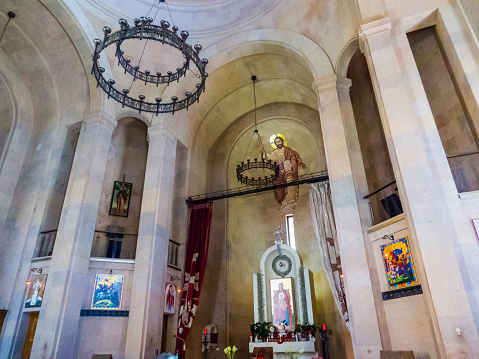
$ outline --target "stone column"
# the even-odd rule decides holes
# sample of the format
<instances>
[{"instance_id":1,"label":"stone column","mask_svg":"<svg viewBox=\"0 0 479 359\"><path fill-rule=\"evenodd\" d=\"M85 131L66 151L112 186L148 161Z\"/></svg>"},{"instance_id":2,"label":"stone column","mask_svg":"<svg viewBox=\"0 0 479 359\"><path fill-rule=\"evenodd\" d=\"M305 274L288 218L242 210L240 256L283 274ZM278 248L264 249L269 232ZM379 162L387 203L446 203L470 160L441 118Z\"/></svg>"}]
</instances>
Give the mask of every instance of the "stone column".
<instances>
[{"instance_id":1,"label":"stone column","mask_svg":"<svg viewBox=\"0 0 479 359\"><path fill-rule=\"evenodd\" d=\"M160 351L164 306L165 282L167 268L167 261L174 183L174 179L177 141L175 136L167 129L163 123L149 128L149 146L140 219L134 274L125 352L125 358L153 358L156 350Z\"/></svg>"},{"instance_id":2,"label":"stone column","mask_svg":"<svg viewBox=\"0 0 479 359\"><path fill-rule=\"evenodd\" d=\"M37 327L31 356L37 358L73 358L83 294L78 288L83 288L86 279L103 181L113 129L116 124L113 119L106 114L100 113L89 117L82 125L74 158L57 234L56 241L50 266L44 300Z\"/></svg>"},{"instance_id":3,"label":"stone column","mask_svg":"<svg viewBox=\"0 0 479 359\"><path fill-rule=\"evenodd\" d=\"M375 307L365 245L360 218L352 171L352 166L348 150L345 127L343 123L337 88L337 79L335 75L330 77L316 80L313 84L317 91L319 104L321 122L331 190L338 240L339 244L351 325L351 331L354 353L356 358L377 358L381 349L381 341Z\"/></svg>"},{"instance_id":4,"label":"stone column","mask_svg":"<svg viewBox=\"0 0 479 359\"><path fill-rule=\"evenodd\" d=\"M421 80L405 32L396 27L392 33L390 19L384 19L361 26L364 51L367 59L400 195L411 236L411 245L417 262L423 265L425 272L423 287L441 357L476 357L479 339L473 313L477 308L474 296L477 286L477 270L470 270L476 267L479 251L470 221L464 213L463 205L458 196L447 160ZM456 327L462 330L461 336L456 335Z\"/></svg>"},{"instance_id":5,"label":"stone column","mask_svg":"<svg viewBox=\"0 0 479 359\"><path fill-rule=\"evenodd\" d=\"M356 0L359 13L361 17L362 22L370 22L387 16L388 12L387 13L387 8L385 0Z\"/></svg>"}]
</instances>

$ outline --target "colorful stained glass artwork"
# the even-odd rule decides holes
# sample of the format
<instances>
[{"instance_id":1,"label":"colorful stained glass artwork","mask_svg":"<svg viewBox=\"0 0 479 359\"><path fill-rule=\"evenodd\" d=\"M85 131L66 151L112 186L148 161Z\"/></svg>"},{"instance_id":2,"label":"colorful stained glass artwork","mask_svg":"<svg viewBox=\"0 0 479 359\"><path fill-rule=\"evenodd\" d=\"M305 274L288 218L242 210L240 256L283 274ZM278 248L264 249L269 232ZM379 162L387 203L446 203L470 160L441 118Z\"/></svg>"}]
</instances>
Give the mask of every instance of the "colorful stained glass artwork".
<instances>
[{"instance_id":1,"label":"colorful stained glass artwork","mask_svg":"<svg viewBox=\"0 0 479 359\"><path fill-rule=\"evenodd\" d=\"M121 309L122 295L123 291L124 279L124 275L98 274L97 273L93 295L91 309L106 309L117 310Z\"/></svg>"},{"instance_id":2,"label":"colorful stained glass artwork","mask_svg":"<svg viewBox=\"0 0 479 359\"><path fill-rule=\"evenodd\" d=\"M381 246L382 255L385 272L390 290L418 284L416 271L413 262L411 253L407 239L407 237L405 237L390 243L385 244Z\"/></svg>"}]
</instances>

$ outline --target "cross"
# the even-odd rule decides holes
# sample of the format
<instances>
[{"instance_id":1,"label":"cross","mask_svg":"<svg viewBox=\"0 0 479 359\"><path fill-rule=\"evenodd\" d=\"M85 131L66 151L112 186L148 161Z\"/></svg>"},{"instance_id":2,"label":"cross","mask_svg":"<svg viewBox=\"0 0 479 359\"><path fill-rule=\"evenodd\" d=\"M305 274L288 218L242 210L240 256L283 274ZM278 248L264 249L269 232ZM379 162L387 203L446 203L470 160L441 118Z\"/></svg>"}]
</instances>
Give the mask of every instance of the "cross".
<instances>
[{"instance_id":1,"label":"cross","mask_svg":"<svg viewBox=\"0 0 479 359\"><path fill-rule=\"evenodd\" d=\"M284 234L284 231L280 228L282 227L278 227L278 228L273 234L278 236L278 239L275 240L275 244L283 244L283 241L281 237L281 234Z\"/></svg>"}]
</instances>

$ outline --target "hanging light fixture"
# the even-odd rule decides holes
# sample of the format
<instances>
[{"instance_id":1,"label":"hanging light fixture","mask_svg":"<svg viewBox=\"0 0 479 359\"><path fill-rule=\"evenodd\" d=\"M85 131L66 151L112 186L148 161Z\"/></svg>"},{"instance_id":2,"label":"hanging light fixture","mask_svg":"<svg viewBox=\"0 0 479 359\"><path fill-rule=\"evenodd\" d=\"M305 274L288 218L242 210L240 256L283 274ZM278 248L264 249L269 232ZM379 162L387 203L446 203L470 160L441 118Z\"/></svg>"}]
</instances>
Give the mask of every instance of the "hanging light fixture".
<instances>
[{"instance_id":1,"label":"hanging light fixture","mask_svg":"<svg viewBox=\"0 0 479 359\"><path fill-rule=\"evenodd\" d=\"M266 160L263 155L265 152L257 126L257 119L256 98L255 85L257 78L254 74L251 78L253 82L254 108L254 130L244 157L243 161L236 166L237 180L243 184L258 187L262 187L274 184L279 175L279 165L271 160ZM245 161L250 146L255 136L256 136L257 145L259 152L259 157L254 159L254 161L248 159ZM263 176L257 175L258 171L256 170L263 170ZM254 177L255 174L259 177Z\"/></svg>"},{"instance_id":2,"label":"hanging light fixture","mask_svg":"<svg viewBox=\"0 0 479 359\"><path fill-rule=\"evenodd\" d=\"M140 112L161 113L171 113L183 109L187 109L195 103L199 102L199 97L205 90L205 82L208 74L205 70L208 60L200 58L199 54L202 49L201 45L197 44L192 47L186 41L190 33L184 30L178 34L178 26L171 26L167 20L161 20L159 26L154 24L154 19L147 15L134 20L134 26L130 26L127 20L119 19L120 30L113 33L109 26L103 27L104 36L102 40L94 39L95 49L93 55L93 64L91 72L97 80L97 86L107 93L109 99L113 99L125 106L135 109ZM171 102L164 103L162 98L156 97L154 102L146 100L146 96L142 95L135 97L129 95L131 88L119 90L115 87L115 80L104 78L105 69L99 65L98 60L102 51L112 44L116 45L115 55L118 66L122 66L124 70L124 75L128 74L132 76L132 83L137 80L156 87L162 84L178 83L183 76L184 78L192 62L197 69L200 75L194 74L199 80L194 89L187 91L181 99L176 96L171 96ZM141 70L140 63L149 40L157 41L164 45L168 45L180 51L184 58L183 64L177 67L176 72L169 71L163 72L159 71ZM121 44L126 40L135 40L140 41L145 40L145 45L137 65L132 65L130 59L126 57ZM159 0L158 11L160 6L166 0Z\"/></svg>"},{"instance_id":3,"label":"hanging light fixture","mask_svg":"<svg viewBox=\"0 0 479 359\"><path fill-rule=\"evenodd\" d=\"M6 23L0 36L0 41L1 43L1 39L2 40L6 30L9 23L16 15L13 11L9 11L7 15L8 15L8 19Z\"/></svg>"}]
</instances>

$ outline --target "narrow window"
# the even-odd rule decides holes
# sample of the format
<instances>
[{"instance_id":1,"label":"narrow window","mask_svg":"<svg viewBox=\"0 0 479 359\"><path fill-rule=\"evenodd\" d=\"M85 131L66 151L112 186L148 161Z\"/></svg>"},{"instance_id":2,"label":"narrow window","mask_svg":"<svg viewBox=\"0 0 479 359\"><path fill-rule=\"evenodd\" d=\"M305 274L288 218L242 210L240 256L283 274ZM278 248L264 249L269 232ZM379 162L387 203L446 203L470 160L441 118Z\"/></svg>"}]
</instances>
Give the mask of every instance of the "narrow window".
<instances>
[{"instance_id":1,"label":"narrow window","mask_svg":"<svg viewBox=\"0 0 479 359\"><path fill-rule=\"evenodd\" d=\"M291 215L286 215L286 221L287 233L288 245L292 247L292 248L296 250L295 232L294 227L294 221L292 213Z\"/></svg>"}]
</instances>

